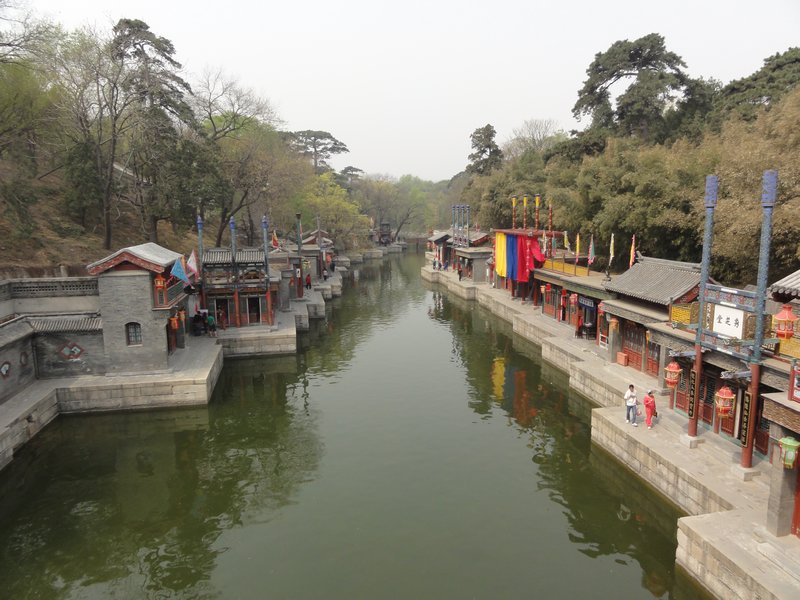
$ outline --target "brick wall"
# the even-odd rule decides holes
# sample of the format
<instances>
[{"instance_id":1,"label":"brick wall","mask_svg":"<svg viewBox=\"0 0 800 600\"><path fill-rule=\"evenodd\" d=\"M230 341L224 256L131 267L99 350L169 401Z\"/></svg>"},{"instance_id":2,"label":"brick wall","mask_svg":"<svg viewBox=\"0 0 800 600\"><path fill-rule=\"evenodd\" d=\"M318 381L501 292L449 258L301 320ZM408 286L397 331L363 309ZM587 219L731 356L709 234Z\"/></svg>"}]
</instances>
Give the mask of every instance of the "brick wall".
<instances>
[{"instance_id":1,"label":"brick wall","mask_svg":"<svg viewBox=\"0 0 800 600\"><path fill-rule=\"evenodd\" d=\"M121 373L162 371L167 369L167 356L166 327L169 315L167 310L153 310L153 294L150 273L146 271L122 271L102 274L98 279L100 298L101 314L103 322L103 337L108 373ZM142 338L142 345L127 345L125 325L130 322L140 323Z\"/></svg>"},{"instance_id":2,"label":"brick wall","mask_svg":"<svg viewBox=\"0 0 800 600\"><path fill-rule=\"evenodd\" d=\"M35 380L35 362L32 341L33 337L31 333L15 340L10 343L0 347L0 367L7 363L5 369L5 376L0 375L0 402L21 390ZM28 327L20 323L14 327Z\"/></svg>"},{"instance_id":3,"label":"brick wall","mask_svg":"<svg viewBox=\"0 0 800 600\"><path fill-rule=\"evenodd\" d=\"M105 373L105 356L103 344L103 335L99 332L94 333L65 333L43 334L37 335L34 341L34 345L36 356L36 370L38 378L68 377L73 376Z\"/></svg>"}]
</instances>

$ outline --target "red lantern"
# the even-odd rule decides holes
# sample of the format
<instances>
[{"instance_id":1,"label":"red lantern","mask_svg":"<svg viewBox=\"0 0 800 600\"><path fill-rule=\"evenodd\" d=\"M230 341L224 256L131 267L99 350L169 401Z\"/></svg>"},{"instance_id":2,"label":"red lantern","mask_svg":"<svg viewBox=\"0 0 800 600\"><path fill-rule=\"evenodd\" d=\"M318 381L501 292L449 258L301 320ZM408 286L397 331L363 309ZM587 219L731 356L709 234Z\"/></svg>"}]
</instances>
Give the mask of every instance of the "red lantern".
<instances>
[{"instance_id":1,"label":"red lantern","mask_svg":"<svg viewBox=\"0 0 800 600\"><path fill-rule=\"evenodd\" d=\"M552 287L550 283L547 283L545 287L546 287L546 292L549 293L551 292Z\"/></svg>"},{"instance_id":2,"label":"red lantern","mask_svg":"<svg viewBox=\"0 0 800 600\"><path fill-rule=\"evenodd\" d=\"M679 382L682 371L680 366L674 359L670 364L665 367L665 382L668 387L672 389L676 388Z\"/></svg>"},{"instance_id":3,"label":"red lantern","mask_svg":"<svg viewBox=\"0 0 800 600\"><path fill-rule=\"evenodd\" d=\"M781 311L773 316L773 320L777 337L781 339L789 339L793 337L794 333L794 323L798 318L792 311L792 306L789 304L784 304Z\"/></svg>"},{"instance_id":4,"label":"red lantern","mask_svg":"<svg viewBox=\"0 0 800 600\"><path fill-rule=\"evenodd\" d=\"M570 295L570 303L572 306L576 306L578 302L578 295L575 293L574 293Z\"/></svg>"},{"instance_id":5,"label":"red lantern","mask_svg":"<svg viewBox=\"0 0 800 600\"><path fill-rule=\"evenodd\" d=\"M731 416L736 398L732 390L726 385L725 385L716 392L715 396L715 400L718 416L721 418L726 418Z\"/></svg>"}]
</instances>

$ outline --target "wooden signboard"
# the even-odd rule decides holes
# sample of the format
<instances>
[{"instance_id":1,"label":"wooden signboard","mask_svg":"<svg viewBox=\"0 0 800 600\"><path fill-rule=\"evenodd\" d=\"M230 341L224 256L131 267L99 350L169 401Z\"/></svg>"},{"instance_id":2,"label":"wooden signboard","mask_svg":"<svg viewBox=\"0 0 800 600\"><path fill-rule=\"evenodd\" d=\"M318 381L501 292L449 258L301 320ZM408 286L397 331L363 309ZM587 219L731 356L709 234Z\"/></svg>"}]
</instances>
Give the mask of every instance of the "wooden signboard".
<instances>
[{"instance_id":1,"label":"wooden signboard","mask_svg":"<svg viewBox=\"0 0 800 600\"><path fill-rule=\"evenodd\" d=\"M747 444L747 437L749 428L751 425L750 421L751 405L752 404L750 391L745 391L743 399L740 428L738 439L743 446Z\"/></svg>"},{"instance_id":2,"label":"wooden signboard","mask_svg":"<svg viewBox=\"0 0 800 600\"><path fill-rule=\"evenodd\" d=\"M692 369L689 374L689 382L687 394L688 394L688 407L687 411L689 419L693 418L695 409L695 402L696 380L696 372Z\"/></svg>"}]
</instances>

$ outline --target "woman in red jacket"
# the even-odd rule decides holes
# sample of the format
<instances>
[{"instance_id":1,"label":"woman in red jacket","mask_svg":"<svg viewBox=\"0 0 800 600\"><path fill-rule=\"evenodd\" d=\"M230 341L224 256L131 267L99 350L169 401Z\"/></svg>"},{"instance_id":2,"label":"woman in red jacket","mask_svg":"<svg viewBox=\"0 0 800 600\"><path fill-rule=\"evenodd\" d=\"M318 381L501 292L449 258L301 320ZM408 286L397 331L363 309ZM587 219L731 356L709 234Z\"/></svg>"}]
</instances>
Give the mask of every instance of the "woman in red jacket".
<instances>
[{"instance_id":1,"label":"woman in red jacket","mask_svg":"<svg viewBox=\"0 0 800 600\"><path fill-rule=\"evenodd\" d=\"M656 408L656 404L655 399L653 394L653 390L648 390L647 394L644 398L643 403L645 408L645 412L646 424L648 429L652 429L652 422L653 416L657 414Z\"/></svg>"}]
</instances>

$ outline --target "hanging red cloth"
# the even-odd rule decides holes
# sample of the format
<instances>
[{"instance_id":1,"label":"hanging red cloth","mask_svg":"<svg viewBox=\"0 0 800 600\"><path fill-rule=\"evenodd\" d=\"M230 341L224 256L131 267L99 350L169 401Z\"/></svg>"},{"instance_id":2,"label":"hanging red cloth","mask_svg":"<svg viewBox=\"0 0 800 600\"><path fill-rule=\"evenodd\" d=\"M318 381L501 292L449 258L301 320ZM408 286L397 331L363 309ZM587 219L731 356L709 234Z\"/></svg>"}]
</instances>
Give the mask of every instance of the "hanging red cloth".
<instances>
[{"instance_id":1,"label":"hanging red cloth","mask_svg":"<svg viewBox=\"0 0 800 600\"><path fill-rule=\"evenodd\" d=\"M527 267L527 238L524 236L517 236L517 258L518 264L516 272L516 281L521 282L528 282L529 270Z\"/></svg>"}]
</instances>

